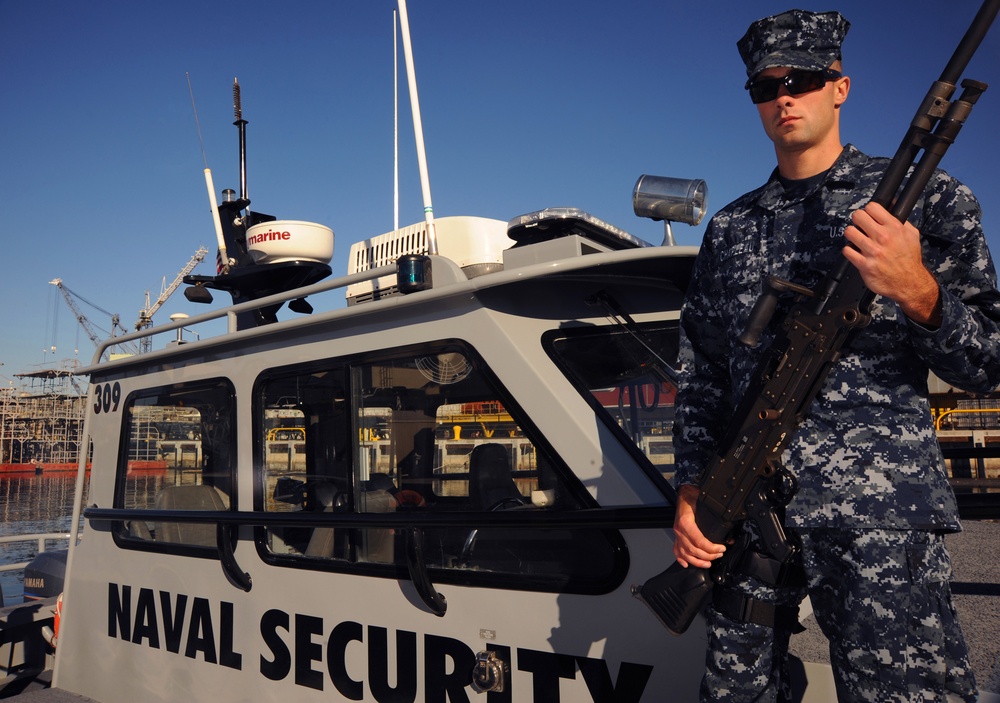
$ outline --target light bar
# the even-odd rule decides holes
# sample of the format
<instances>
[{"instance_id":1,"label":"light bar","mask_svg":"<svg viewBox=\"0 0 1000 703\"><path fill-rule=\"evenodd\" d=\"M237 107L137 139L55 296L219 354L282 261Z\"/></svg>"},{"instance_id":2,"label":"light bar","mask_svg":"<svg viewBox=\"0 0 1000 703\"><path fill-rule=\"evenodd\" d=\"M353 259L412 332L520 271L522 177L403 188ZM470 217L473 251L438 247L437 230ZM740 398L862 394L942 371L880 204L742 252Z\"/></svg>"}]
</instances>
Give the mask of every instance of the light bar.
<instances>
[{"instance_id":1,"label":"light bar","mask_svg":"<svg viewBox=\"0 0 1000 703\"><path fill-rule=\"evenodd\" d=\"M640 247L649 247L653 245L576 208L549 208L516 217L508 222L507 236L519 245L525 245L575 234L615 250Z\"/></svg>"}]
</instances>

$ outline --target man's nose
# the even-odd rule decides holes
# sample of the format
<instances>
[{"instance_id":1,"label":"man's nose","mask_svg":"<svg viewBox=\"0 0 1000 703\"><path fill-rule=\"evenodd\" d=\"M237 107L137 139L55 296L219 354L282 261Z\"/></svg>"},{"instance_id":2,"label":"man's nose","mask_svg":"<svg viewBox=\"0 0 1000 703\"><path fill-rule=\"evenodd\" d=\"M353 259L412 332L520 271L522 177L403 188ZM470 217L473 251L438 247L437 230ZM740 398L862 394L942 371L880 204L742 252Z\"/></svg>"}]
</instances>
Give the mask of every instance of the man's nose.
<instances>
[{"instance_id":1,"label":"man's nose","mask_svg":"<svg viewBox=\"0 0 1000 703\"><path fill-rule=\"evenodd\" d=\"M795 97L790 92L785 84L780 84L778 88L778 92L775 100L777 104L786 104Z\"/></svg>"}]
</instances>

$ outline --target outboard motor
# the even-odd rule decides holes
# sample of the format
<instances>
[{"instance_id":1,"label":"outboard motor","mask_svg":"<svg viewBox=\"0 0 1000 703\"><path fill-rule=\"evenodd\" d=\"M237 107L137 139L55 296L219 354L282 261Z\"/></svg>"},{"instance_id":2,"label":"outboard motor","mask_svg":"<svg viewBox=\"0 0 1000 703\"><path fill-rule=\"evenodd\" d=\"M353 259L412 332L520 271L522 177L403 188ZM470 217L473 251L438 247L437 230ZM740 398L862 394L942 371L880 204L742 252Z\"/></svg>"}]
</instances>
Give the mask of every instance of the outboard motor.
<instances>
[{"instance_id":1,"label":"outboard motor","mask_svg":"<svg viewBox=\"0 0 1000 703\"><path fill-rule=\"evenodd\" d=\"M24 601L38 600L59 595L63 590L68 553L68 549L41 551L24 569Z\"/></svg>"}]
</instances>

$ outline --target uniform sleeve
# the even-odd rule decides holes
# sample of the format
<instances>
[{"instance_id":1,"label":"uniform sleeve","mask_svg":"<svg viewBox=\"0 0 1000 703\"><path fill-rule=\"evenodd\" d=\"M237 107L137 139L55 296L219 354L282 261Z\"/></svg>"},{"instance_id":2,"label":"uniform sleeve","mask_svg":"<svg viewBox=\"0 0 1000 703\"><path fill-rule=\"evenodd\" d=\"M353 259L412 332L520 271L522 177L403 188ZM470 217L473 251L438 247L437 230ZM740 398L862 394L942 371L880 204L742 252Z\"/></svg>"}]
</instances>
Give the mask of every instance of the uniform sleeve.
<instances>
[{"instance_id":1,"label":"uniform sleeve","mask_svg":"<svg viewBox=\"0 0 1000 703\"><path fill-rule=\"evenodd\" d=\"M680 382L676 401L674 431L675 467L675 484L679 486L698 482L699 475L725 428L724 418L728 416L731 406L731 386L727 361L726 325L721 318L719 301L723 300L717 266L715 234L722 229L718 216L710 223L696 261L691 283L681 312L679 361L680 365Z\"/></svg>"},{"instance_id":2,"label":"uniform sleeve","mask_svg":"<svg viewBox=\"0 0 1000 703\"><path fill-rule=\"evenodd\" d=\"M981 209L973 193L967 187L941 173L932 183L924 220L920 226L926 264L939 283L942 295L942 325L935 331L910 322L911 336L916 352L932 371L945 382L968 392L990 392L1000 385L1000 294L997 290L997 277L981 224Z\"/></svg>"}]
</instances>

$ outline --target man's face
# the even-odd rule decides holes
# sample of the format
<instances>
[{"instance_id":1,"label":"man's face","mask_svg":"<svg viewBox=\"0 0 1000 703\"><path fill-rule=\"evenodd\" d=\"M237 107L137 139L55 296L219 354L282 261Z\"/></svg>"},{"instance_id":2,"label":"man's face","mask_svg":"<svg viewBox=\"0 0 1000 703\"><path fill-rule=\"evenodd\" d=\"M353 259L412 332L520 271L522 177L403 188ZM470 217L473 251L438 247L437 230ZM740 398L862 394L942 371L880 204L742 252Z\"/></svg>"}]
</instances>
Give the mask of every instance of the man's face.
<instances>
[{"instance_id":1,"label":"man's face","mask_svg":"<svg viewBox=\"0 0 1000 703\"><path fill-rule=\"evenodd\" d=\"M776 98L756 105L765 131L777 150L788 152L801 151L820 144L829 139L839 140L838 108L846 99L849 86L849 78L844 77L824 83L821 89L792 96L784 86L780 87ZM785 67L767 68L754 78L784 78L792 69Z\"/></svg>"}]
</instances>

